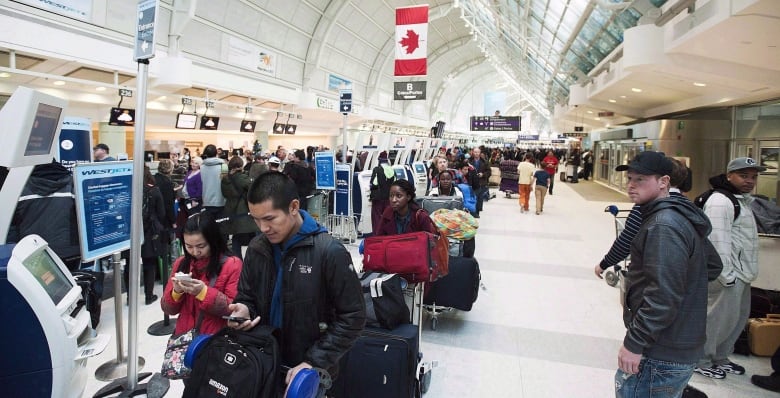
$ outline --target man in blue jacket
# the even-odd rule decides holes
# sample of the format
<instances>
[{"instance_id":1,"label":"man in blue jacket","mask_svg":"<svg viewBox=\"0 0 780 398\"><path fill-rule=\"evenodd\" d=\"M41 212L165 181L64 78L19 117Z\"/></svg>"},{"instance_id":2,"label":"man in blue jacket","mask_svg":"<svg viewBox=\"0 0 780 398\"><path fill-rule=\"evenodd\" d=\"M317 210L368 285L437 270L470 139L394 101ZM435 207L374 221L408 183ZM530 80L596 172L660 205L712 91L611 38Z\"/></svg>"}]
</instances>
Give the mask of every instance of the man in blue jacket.
<instances>
[{"instance_id":1,"label":"man in blue jacket","mask_svg":"<svg viewBox=\"0 0 780 398\"><path fill-rule=\"evenodd\" d=\"M632 202L639 205L643 220L638 233L631 245L631 263L625 279L627 288L623 317L627 331L618 354L619 369L615 377L616 397L680 397L703 351L706 337L707 303L707 277L706 240L711 228L709 220L701 210L685 198L669 195L670 179L673 169L671 161L660 152L646 151L636 156L628 165L617 166L616 171L628 171L627 191Z\"/></svg>"},{"instance_id":2,"label":"man in blue jacket","mask_svg":"<svg viewBox=\"0 0 780 398\"><path fill-rule=\"evenodd\" d=\"M281 330L280 348L282 365L292 368L287 372L286 381L287 385L301 369L314 367L327 370L335 379L338 373L338 359L348 351L360 334L365 324L365 305L361 286L354 269L350 253L306 212L300 209L297 188L294 182L280 172L266 172L254 181L248 193L249 211L262 234L251 241L247 251L234 303L229 306L233 316L251 319L240 324L230 321L228 325L243 330L248 330L259 324L270 325Z\"/></svg>"}]
</instances>

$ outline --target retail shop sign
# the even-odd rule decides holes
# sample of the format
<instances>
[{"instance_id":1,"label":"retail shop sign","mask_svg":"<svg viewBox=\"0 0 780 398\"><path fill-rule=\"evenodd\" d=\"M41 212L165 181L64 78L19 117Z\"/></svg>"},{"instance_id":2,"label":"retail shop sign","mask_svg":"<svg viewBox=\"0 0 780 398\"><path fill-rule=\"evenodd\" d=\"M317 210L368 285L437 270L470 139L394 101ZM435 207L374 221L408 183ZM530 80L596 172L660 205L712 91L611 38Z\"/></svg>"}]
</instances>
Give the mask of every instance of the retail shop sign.
<instances>
[{"instance_id":1,"label":"retail shop sign","mask_svg":"<svg viewBox=\"0 0 780 398\"><path fill-rule=\"evenodd\" d=\"M157 14L159 7L159 0L139 0L138 5L137 23L135 40L134 57L136 61L153 58L155 50L155 29Z\"/></svg>"}]
</instances>

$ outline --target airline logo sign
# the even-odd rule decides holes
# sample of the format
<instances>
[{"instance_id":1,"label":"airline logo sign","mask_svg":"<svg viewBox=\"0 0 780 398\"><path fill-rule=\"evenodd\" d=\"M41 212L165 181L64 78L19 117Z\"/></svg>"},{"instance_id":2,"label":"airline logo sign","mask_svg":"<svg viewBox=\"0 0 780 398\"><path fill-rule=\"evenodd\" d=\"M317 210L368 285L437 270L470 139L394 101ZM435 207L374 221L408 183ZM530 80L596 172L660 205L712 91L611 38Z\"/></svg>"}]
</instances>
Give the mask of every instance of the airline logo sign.
<instances>
[{"instance_id":1,"label":"airline logo sign","mask_svg":"<svg viewBox=\"0 0 780 398\"><path fill-rule=\"evenodd\" d=\"M427 44L428 22L428 5L397 8L396 11L395 56L395 61L394 76L404 76L427 75Z\"/></svg>"},{"instance_id":2,"label":"airline logo sign","mask_svg":"<svg viewBox=\"0 0 780 398\"><path fill-rule=\"evenodd\" d=\"M394 82L394 100L426 100L427 82L425 81L411 81L409 82Z\"/></svg>"}]
</instances>

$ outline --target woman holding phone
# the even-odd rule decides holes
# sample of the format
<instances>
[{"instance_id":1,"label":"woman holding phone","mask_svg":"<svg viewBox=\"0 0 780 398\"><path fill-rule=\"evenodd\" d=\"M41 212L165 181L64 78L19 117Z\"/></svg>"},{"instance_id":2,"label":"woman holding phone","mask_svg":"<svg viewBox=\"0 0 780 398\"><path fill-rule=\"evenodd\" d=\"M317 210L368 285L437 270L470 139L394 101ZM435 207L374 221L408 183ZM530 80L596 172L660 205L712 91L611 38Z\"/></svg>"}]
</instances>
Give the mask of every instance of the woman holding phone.
<instances>
[{"instance_id":1,"label":"woman holding phone","mask_svg":"<svg viewBox=\"0 0 780 398\"><path fill-rule=\"evenodd\" d=\"M183 238L185 253L175 261L170 279L166 286L161 305L163 312L169 315L179 314L174 335L178 335L195 327L199 316L202 312L202 322L199 328L199 333L212 334L226 326L226 320L222 318L230 314L228 307L236 296L239 277L242 269L242 261L237 257L230 255L225 241L218 225L209 213L203 212L189 216L183 228Z\"/></svg>"}]
</instances>

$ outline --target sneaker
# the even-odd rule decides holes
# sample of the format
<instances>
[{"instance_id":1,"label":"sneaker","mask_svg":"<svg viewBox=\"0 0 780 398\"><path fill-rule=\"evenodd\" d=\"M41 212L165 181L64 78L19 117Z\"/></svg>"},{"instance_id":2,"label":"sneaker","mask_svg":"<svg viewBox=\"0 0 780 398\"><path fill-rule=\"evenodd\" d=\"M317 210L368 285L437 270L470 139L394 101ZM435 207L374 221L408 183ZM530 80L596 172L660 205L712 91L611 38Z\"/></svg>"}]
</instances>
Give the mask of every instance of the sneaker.
<instances>
[{"instance_id":1,"label":"sneaker","mask_svg":"<svg viewBox=\"0 0 780 398\"><path fill-rule=\"evenodd\" d=\"M717 367L713 366L714 367L703 367L705 368L695 367L694 372L698 373L703 376L710 378L717 379L724 379L726 376L726 372L722 370Z\"/></svg>"},{"instance_id":2,"label":"sneaker","mask_svg":"<svg viewBox=\"0 0 780 398\"><path fill-rule=\"evenodd\" d=\"M715 366L719 369L727 373L729 373L737 375L741 375L745 374L745 368L737 364L732 362L728 362L728 363Z\"/></svg>"}]
</instances>

